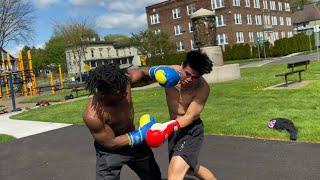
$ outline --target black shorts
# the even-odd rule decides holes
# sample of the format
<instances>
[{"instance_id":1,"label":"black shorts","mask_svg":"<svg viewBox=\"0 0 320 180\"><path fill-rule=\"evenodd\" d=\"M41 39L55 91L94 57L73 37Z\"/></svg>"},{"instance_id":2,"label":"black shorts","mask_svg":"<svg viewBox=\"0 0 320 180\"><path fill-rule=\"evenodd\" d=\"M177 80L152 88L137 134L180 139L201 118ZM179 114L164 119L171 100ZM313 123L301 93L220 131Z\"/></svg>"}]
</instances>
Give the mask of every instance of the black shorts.
<instances>
[{"instance_id":1,"label":"black shorts","mask_svg":"<svg viewBox=\"0 0 320 180\"><path fill-rule=\"evenodd\" d=\"M116 180L120 179L120 172L123 165L127 165L138 175L140 179L145 180L161 180L161 175L159 167L156 162L152 150L148 146L144 144L133 147L125 147L120 149L114 150L107 150L101 145L96 142L94 144L96 151L96 180Z\"/></svg>"},{"instance_id":2,"label":"black shorts","mask_svg":"<svg viewBox=\"0 0 320 180\"><path fill-rule=\"evenodd\" d=\"M178 131L173 133L173 134L168 140L169 159L170 161L173 156L181 156L190 167L190 170L194 171L194 170L198 164L198 158L200 150L204 137L204 130L202 121L199 117L199 119L193 121L193 123L186 127L181 129Z\"/></svg>"}]
</instances>

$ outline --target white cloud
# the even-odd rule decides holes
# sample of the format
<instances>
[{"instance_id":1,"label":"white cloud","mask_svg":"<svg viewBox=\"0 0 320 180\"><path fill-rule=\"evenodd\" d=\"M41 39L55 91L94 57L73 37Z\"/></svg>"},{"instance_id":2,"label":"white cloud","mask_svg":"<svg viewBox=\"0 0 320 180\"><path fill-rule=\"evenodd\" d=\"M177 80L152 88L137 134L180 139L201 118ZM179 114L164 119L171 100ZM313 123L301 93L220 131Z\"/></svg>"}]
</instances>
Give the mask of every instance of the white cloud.
<instances>
[{"instance_id":1,"label":"white cloud","mask_svg":"<svg viewBox=\"0 0 320 180\"><path fill-rule=\"evenodd\" d=\"M36 45L35 44L35 48L39 48L44 49L45 46L45 42L41 42L43 43L40 43Z\"/></svg>"},{"instance_id":2,"label":"white cloud","mask_svg":"<svg viewBox=\"0 0 320 180\"><path fill-rule=\"evenodd\" d=\"M100 28L111 29L122 28L124 29L133 31L139 29L145 29L146 27L147 22L146 21L146 17L145 13L138 15L136 15L128 13L111 13L109 14L100 16L96 18L96 26Z\"/></svg>"},{"instance_id":3,"label":"white cloud","mask_svg":"<svg viewBox=\"0 0 320 180\"><path fill-rule=\"evenodd\" d=\"M105 8L117 11L122 11L127 12L136 10L140 10L144 11L146 6L148 6L157 3L165 1L163 0L127 0L123 1L110 1L103 3L101 3Z\"/></svg>"},{"instance_id":4,"label":"white cloud","mask_svg":"<svg viewBox=\"0 0 320 180\"><path fill-rule=\"evenodd\" d=\"M95 4L101 2L101 0L69 0L69 4L70 3L73 5L77 5L82 6L80 5Z\"/></svg>"},{"instance_id":5,"label":"white cloud","mask_svg":"<svg viewBox=\"0 0 320 180\"><path fill-rule=\"evenodd\" d=\"M45 8L49 6L50 5L55 4L60 2L60 0L33 0L35 6L39 8Z\"/></svg>"}]
</instances>

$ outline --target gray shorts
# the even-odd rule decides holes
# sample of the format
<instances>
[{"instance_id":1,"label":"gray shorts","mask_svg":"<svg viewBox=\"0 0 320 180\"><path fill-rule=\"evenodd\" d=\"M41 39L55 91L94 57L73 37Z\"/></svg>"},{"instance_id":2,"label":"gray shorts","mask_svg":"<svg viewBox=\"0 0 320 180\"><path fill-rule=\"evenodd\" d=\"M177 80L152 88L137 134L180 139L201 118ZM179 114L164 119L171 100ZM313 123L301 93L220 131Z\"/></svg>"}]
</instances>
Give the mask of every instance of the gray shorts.
<instances>
[{"instance_id":1,"label":"gray shorts","mask_svg":"<svg viewBox=\"0 0 320 180\"><path fill-rule=\"evenodd\" d=\"M116 180L120 179L120 172L123 165L127 165L138 175L140 179L145 180L161 180L161 173L159 167L156 162L152 151L149 147L144 144L133 147L125 147L120 149L114 150L108 150L96 142L94 144L96 151L96 180Z\"/></svg>"},{"instance_id":2,"label":"gray shorts","mask_svg":"<svg viewBox=\"0 0 320 180\"><path fill-rule=\"evenodd\" d=\"M173 156L179 156L183 158L186 163L190 166L190 170L194 171L194 170L198 164L198 158L204 137L204 129L203 124L201 119L196 119L193 123L186 127L181 129L173 134L168 140L169 159L170 161Z\"/></svg>"}]
</instances>

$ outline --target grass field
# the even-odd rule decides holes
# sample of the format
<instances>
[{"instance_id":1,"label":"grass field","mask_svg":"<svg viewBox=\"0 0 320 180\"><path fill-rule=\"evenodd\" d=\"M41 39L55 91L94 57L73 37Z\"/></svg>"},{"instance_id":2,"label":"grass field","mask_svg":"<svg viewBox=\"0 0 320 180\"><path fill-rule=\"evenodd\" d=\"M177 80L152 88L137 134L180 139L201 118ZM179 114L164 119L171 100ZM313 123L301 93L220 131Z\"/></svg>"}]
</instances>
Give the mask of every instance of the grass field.
<instances>
[{"instance_id":1,"label":"grass field","mask_svg":"<svg viewBox=\"0 0 320 180\"><path fill-rule=\"evenodd\" d=\"M0 143L6 142L16 139L13 137L8 135L0 134Z\"/></svg>"},{"instance_id":2,"label":"grass field","mask_svg":"<svg viewBox=\"0 0 320 180\"><path fill-rule=\"evenodd\" d=\"M269 139L288 139L289 135L285 132L279 132L268 128L266 125L267 120L277 117L283 117L292 119L299 131L298 140L301 141L320 142L320 76L320 62L312 62L307 72L303 74L303 79L311 81L305 87L298 89L274 90L264 90L264 88L283 82L283 78L276 78L275 74L287 71L285 65L270 65L257 68L253 68L241 69L241 80L234 81L216 84L211 84L211 92L204 111L201 116L205 125L206 134L218 134L240 136L245 136ZM81 100L60 105L49 106L44 108L35 109L12 117L16 119L20 119L68 123L78 124L82 124L82 120L81 116L87 100ZM135 120L137 121L139 116L145 113L149 113L155 116L158 121L168 121L168 114L164 91L161 87L133 92L133 98L135 110ZM289 79L294 80L298 79L297 75L293 75Z\"/></svg>"}]
</instances>

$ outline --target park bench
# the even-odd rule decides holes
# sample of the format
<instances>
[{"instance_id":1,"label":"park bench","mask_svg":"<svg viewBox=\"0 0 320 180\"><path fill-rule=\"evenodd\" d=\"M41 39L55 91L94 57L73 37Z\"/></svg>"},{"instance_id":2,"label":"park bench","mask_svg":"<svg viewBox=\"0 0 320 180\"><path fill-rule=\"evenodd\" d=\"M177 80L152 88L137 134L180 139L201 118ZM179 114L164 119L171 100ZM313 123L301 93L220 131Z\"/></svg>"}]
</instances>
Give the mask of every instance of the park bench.
<instances>
[{"instance_id":1,"label":"park bench","mask_svg":"<svg viewBox=\"0 0 320 180\"><path fill-rule=\"evenodd\" d=\"M288 86L288 78L286 78L290 75L294 75L292 74L298 73L299 75L299 81L301 81L301 73L307 70L307 66L310 64L310 60L305 60L307 61L302 61L290 63L287 64L287 69L291 69L290 70L289 72L279 73L281 74L277 74L274 76L279 77L284 76L285 78L285 85ZM297 69L295 68L300 67L301 67L304 66L304 67L302 70L301 68Z\"/></svg>"}]
</instances>

